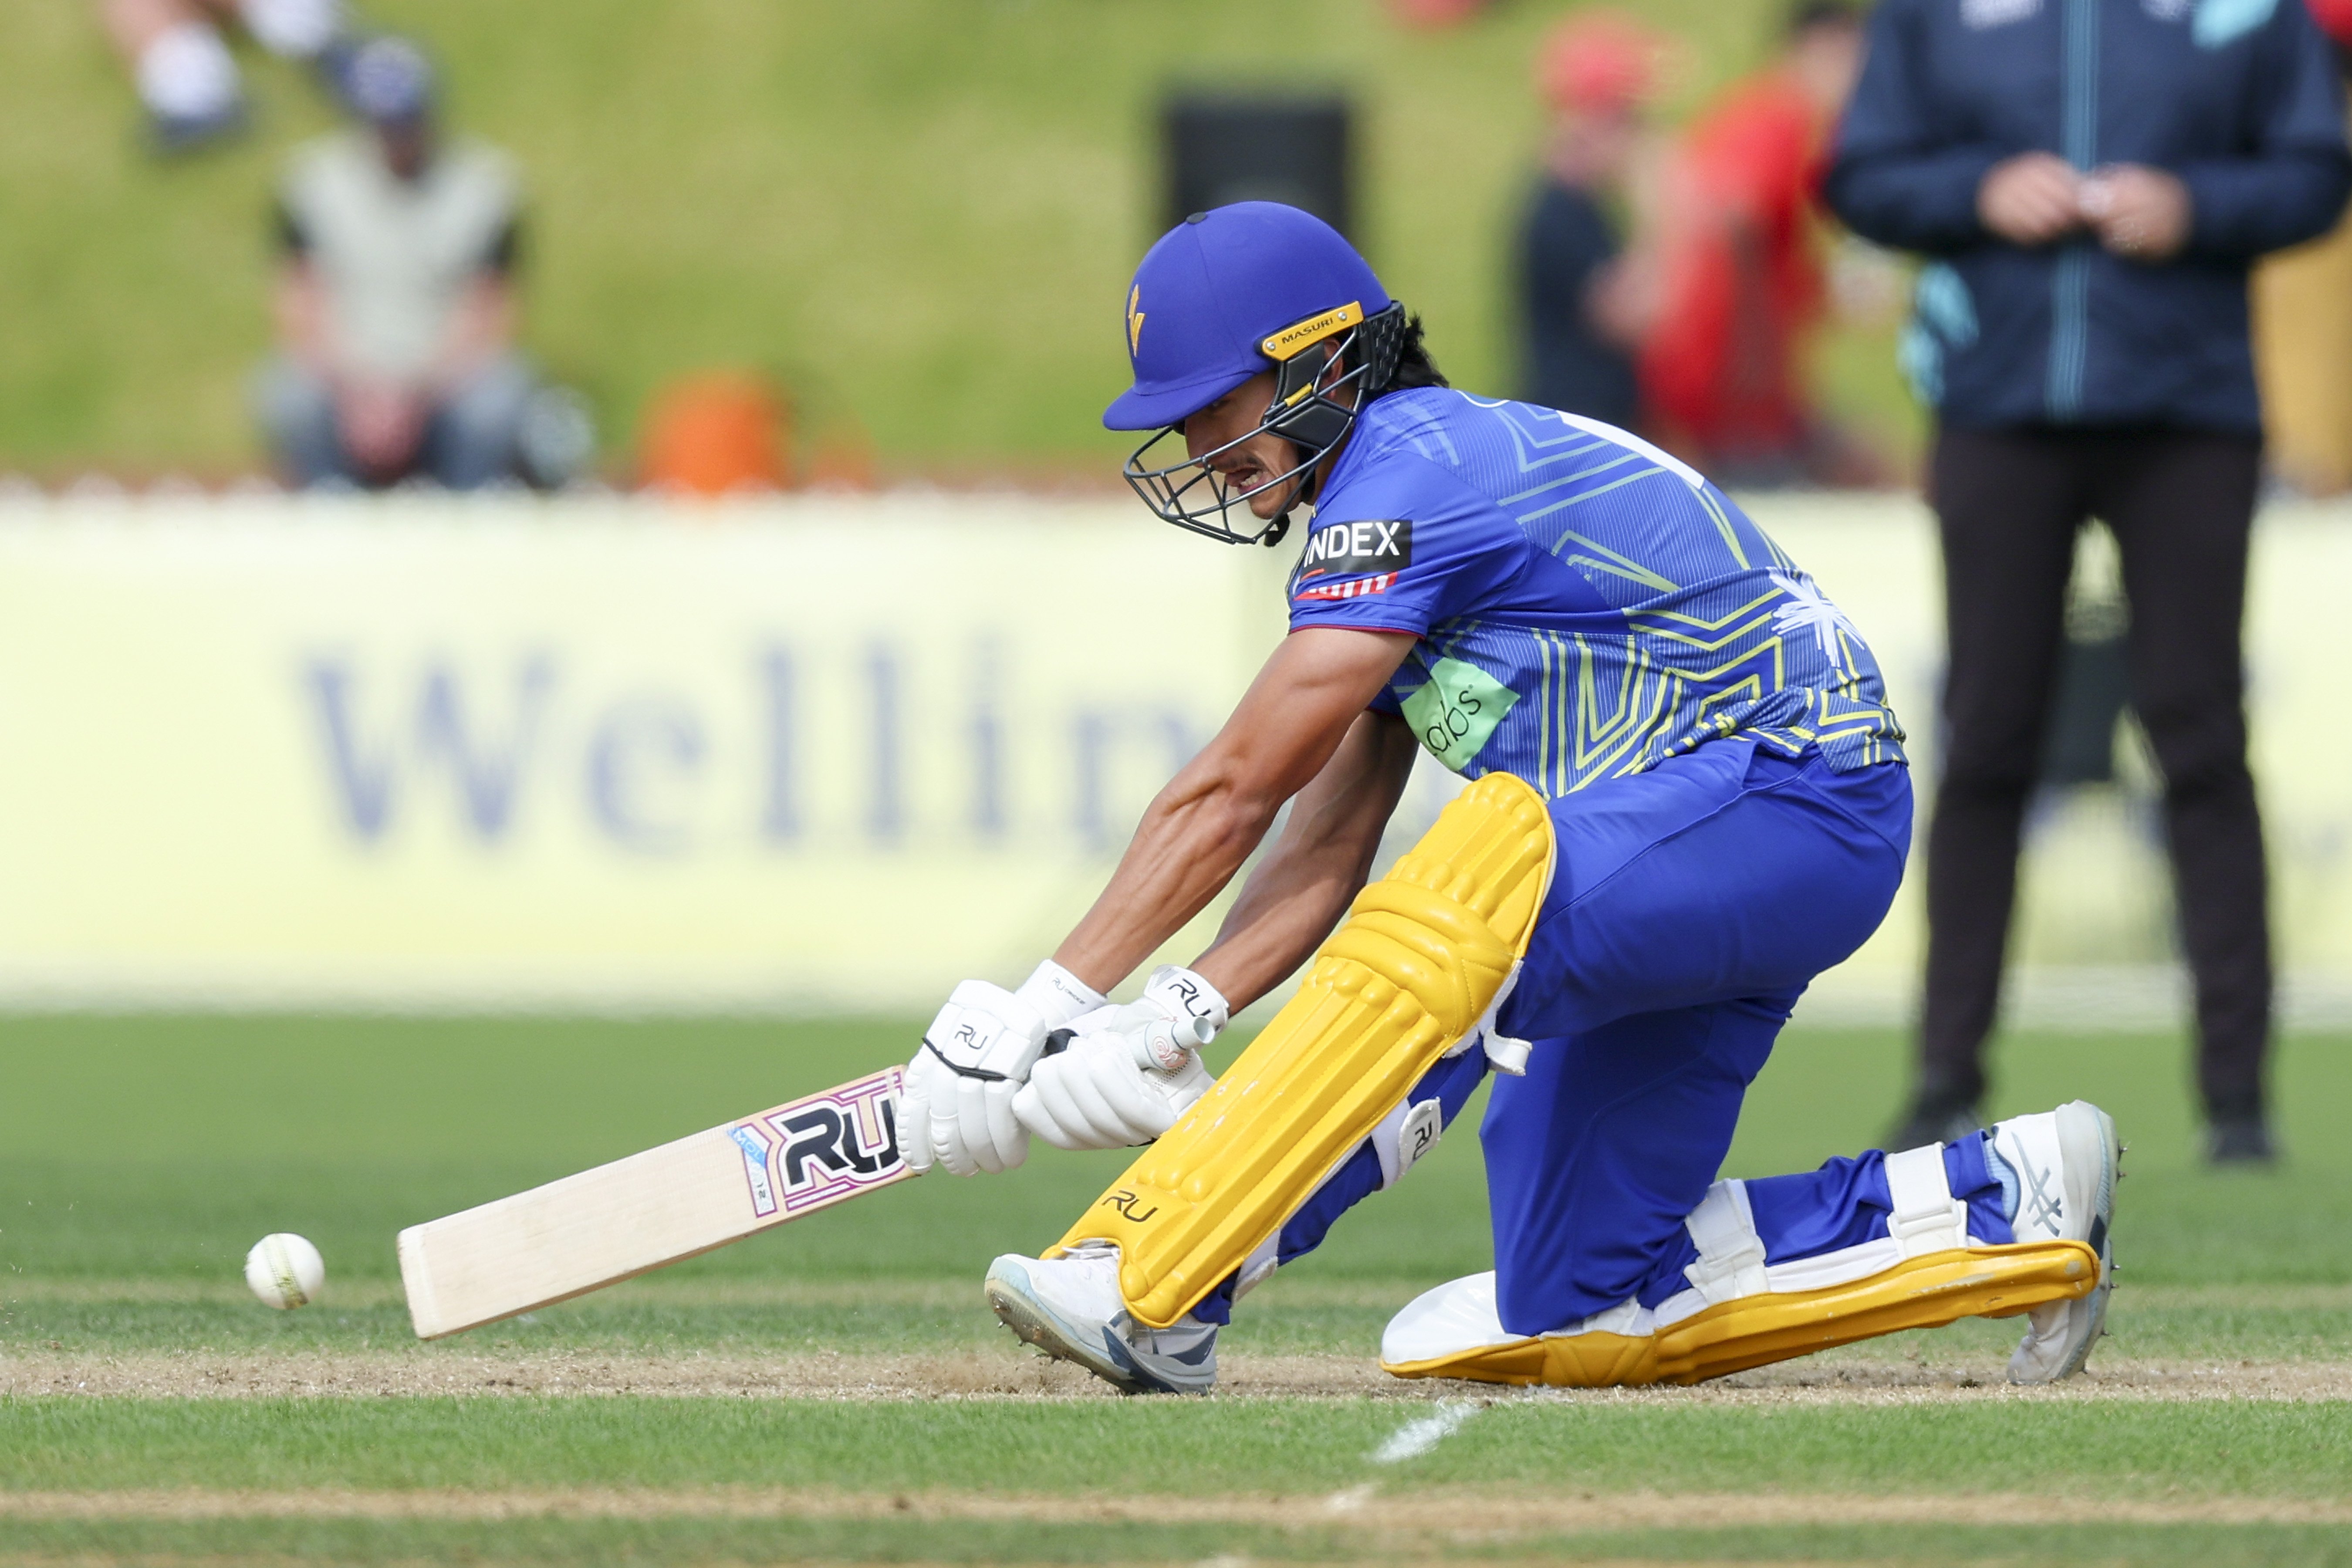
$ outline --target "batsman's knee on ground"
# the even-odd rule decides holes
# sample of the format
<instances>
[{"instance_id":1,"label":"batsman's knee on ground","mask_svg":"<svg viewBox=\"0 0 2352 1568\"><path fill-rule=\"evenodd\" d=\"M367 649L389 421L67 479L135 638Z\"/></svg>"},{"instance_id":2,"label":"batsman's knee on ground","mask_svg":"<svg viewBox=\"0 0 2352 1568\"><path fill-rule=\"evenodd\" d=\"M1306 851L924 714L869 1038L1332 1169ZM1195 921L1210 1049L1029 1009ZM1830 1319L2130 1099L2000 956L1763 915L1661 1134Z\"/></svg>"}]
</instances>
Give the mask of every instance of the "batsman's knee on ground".
<instances>
[{"instance_id":1,"label":"batsman's knee on ground","mask_svg":"<svg viewBox=\"0 0 2352 1568\"><path fill-rule=\"evenodd\" d=\"M1393 1320L1383 1337L1382 1365L1394 1375L1571 1386L1694 1383L1888 1333L1947 1325L1965 1317L2032 1317L2009 1372L2015 1383L2051 1382L2077 1371L2101 1331L2112 1272L2109 1236L2119 1150L2111 1119L2078 1100L2051 1112L2008 1120L1985 1135L1983 1156L2000 1165L2019 1196L2004 1199L2013 1240L1989 1245L1970 1233L1970 1205L1954 1194L1944 1144L1884 1156L1887 1205L1882 1235L1859 1244L1769 1264L1744 1181L1717 1181L1685 1223L1698 1257L1682 1270L1688 1287L1650 1307L1634 1299L1547 1334L1517 1334L1502 1327L1494 1273L1473 1276L1424 1293Z\"/></svg>"},{"instance_id":2,"label":"batsman's knee on ground","mask_svg":"<svg viewBox=\"0 0 2352 1568\"><path fill-rule=\"evenodd\" d=\"M2099 1284L2099 1259L2084 1242L2062 1241L1948 1249L1905 1261L1858 1281L1810 1290L1768 1291L1719 1302L1663 1328L1643 1309L1621 1309L1560 1333L1525 1337L1506 1335L1494 1317L1492 1273L1456 1281L1426 1294L1400 1315L1384 1337L1381 1364L1392 1375L1581 1387L1696 1383L1888 1333L1948 1325L1968 1316L2007 1317L2086 1296ZM1493 1323L1489 1342L1462 1342L1487 1329L1481 1318Z\"/></svg>"}]
</instances>

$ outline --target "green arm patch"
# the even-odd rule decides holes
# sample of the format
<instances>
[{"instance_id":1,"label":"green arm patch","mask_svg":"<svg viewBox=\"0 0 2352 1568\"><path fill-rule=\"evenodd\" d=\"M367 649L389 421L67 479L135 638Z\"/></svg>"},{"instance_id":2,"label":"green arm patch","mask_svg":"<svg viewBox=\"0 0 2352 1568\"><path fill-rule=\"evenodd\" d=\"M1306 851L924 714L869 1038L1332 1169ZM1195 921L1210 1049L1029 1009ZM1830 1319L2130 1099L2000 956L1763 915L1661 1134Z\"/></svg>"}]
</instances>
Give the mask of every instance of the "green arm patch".
<instances>
[{"instance_id":1,"label":"green arm patch","mask_svg":"<svg viewBox=\"0 0 2352 1568\"><path fill-rule=\"evenodd\" d=\"M1461 773L1473 761L1519 697L1473 664L1443 658L1430 667L1430 680L1402 699L1402 709L1421 743L1451 770Z\"/></svg>"}]
</instances>

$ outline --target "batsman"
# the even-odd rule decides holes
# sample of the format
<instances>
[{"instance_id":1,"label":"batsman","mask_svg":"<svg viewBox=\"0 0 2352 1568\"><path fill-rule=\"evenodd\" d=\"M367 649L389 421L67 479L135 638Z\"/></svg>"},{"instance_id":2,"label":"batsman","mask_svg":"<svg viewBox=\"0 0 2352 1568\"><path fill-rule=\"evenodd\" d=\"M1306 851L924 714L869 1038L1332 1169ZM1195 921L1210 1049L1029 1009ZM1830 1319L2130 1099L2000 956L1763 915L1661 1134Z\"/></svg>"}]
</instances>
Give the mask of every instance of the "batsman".
<instances>
[{"instance_id":1,"label":"batsman","mask_svg":"<svg viewBox=\"0 0 2352 1568\"><path fill-rule=\"evenodd\" d=\"M1204 1393L1216 1380L1215 1338L1243 1296L1409 1172L1495 1072L1483 1127L1495 1268L1423 1293L1388 1324L1381 1361L1394 1375L1571 1385L1699 1381L1865 1337L1981 1315L2027 1318L2010 1377L2046 1383L2078 1372L2103 1327L2118 1143L2109 1117L2080 1100L1937 1146L1838 1159L1801 1175L1718 1181L1745 1094L1806 985L1872 934L1900 884L1913 811L1902 733L1857 628L1729 498L1681 461L1626 432L1570 414L1450 388L1411 319L1339 234L1302 210L1248 201L1186 218L1149 250L1124 300L1133 383L1105 413L1108 427L1150 433L1125 476L1161 520L1230 544L1300 544L1287 586L1289 629L1220 731L1153 801L1099 900L1017 991L973 980L957 986L908 1069L902 1139L910 1163L973 1175L1019 1165L1034 1138L1067 1150L1141 1146L1133 1165L1042 1258L1000 1257L985 1279L995 1311L1019 1336L1129 1392ZM1419 749L1471 783L1381 879L1367 879ZM1189 968L1160 967L1129 1005L1106 997L1263 850L1213 943ZM1220 1079L1200 1056L1229 1017L1307 963L1303 984Z\"/></svg>"}]
</instances>

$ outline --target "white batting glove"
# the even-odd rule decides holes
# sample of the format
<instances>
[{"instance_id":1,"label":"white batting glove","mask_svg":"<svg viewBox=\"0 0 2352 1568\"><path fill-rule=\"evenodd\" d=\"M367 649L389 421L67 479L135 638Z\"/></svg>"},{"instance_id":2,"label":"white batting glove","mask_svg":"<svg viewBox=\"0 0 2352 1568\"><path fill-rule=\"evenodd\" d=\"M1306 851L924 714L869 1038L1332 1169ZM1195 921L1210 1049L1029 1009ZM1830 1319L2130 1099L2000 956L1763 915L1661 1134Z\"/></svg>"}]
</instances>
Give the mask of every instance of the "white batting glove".
<instances>
[{"instance_id":1,"label":"white batting glove","mask_svg":"<svg viewBox=\"0 0 2352 1568\"><path fill-rule=\"evenodd\" d=\"M1229 1021L1228 1005L1213 985L1189 970L1165 965L1153 973L1138 1002L1107 1008L1077 1019L1034 1067L1027 1083L1013 1099L1013 1111L1026 1131L1065 1150L1106 1149L1148 1143L1168 1131L1214 1082L1198 1054Z\"/></svg>"},{"instance_id":2,"label":"white batting glove","mask_svg":"<svg viewBox=\"0 0 2352 1568\"><path fill-rule=\"evenodd\" d=\"M1021 1164L1027 1152L1028 1133L1011 1110L1012 1099L1025 1081L1050 1032L1106 1004L1103 996L1049 959L1015 992L980 980L961 983L934 1020L905 1073L900 1138L907 1163L920 1173L936 1163L959 1175L1000 1172Z\"/></svg>"}]
</instances>

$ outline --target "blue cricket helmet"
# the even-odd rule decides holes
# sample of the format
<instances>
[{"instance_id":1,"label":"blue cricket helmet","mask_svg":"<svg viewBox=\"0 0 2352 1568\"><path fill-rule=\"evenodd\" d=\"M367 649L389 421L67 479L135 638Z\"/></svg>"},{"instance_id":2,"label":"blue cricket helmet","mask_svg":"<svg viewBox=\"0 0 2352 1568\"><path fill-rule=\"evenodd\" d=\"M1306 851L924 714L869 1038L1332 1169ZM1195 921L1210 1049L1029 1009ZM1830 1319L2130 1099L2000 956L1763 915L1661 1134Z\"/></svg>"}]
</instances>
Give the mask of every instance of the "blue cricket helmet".
<instances>
[{"instance_id":1,"label":"blue cricket helmet","mask_svg":"<svg viewBox=\"0 0 2352 1568\"><path fill-rule=\"evenodd\" d=\"M1140 263L1127 296L1126 323L1135 384L1112 402L1102 417L1106 427L1118 430L1150 430L1176 423L1277 363L1260 347L1266 338L1340 308L1354 306L1367 318L1387 310L1391 301L1370 267L1334 228L1307 212L1277 203L1255 201L1233 204L1189 217L1157 241Z\"/></svg>"},{"instance_id":2,"label":"blue cricket helmet","mask_svg":"<svg viewBox=\"0 0 2352 1568\"><path fill-rule=\"evenodd\" d=\"M1387 387L1406 334L1405 312L1387 294L1369 265L1331 226L1302 210L1276 203L1244 201L1192 216L1160 239L1140 263L1128 293L1125 324L1135 381L1104 412L1108 428L1156 431L1127 461L1122 474L1157 516L1178 526L1234 543L1279 542L1294 506L1312 499L1322 458L1345 440L1364 404ZM1151 456L1191 416L1267 371L1276 376L1272 399L1255 428L1213 449L1171 463ZM1232 487L1218 460L1265 432L1292 443L1297 460L1286 471L1242 490ZM1259 527L1250 500L1278 489L1279 513Z\"/></svg>"}]
</instances>

